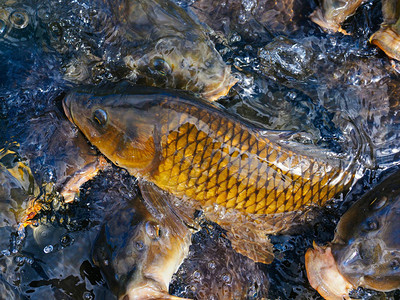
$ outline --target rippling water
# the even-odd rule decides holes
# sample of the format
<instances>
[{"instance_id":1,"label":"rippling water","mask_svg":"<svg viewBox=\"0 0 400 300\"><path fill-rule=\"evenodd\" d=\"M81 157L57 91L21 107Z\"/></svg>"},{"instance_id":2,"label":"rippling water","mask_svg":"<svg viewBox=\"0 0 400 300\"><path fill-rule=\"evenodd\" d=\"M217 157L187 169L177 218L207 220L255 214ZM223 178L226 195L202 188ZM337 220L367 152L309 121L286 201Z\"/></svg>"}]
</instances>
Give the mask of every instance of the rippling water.
<instances>
[{"instance_id":1,"label":"rippling water","mask_svg":"<svg viewBox=\"0 0 400 300\"><path fill-rule=\"evenodd\" d=\"M201 24L239 80L230 93L219 102L231 111L261 125L269 130L289 130L297 133L290 136L296 142L316 145L336 155L356 157L360 164L360 170L371 168L353 188L344 203L342 194L329 206L316 212L314 221L290 235L272 237L277 259L269 266L256 264L234 252L218 226L205 222L201 231L194 235L189 257L174 276L170 289L173 295L206 299L226 295L235 290L250 298L259 298L267 294L270 299L321 299L307 283L304 266L304 253L314 240L321 244L332 239L336 223L352 201L378 181L380 171L398 164L400 126L398 113L399 76L389 59L381 52L367 43L368 37L380 26L380 1L368 1L343 26L352 36L327 35L308 19L316 4L312 1L288 0L282 1L224 0L217 3L209 0L176 1L191 13ZM34 193L34 187L60 186L70 174L93 156L93 148L85 154L68 141L76 138L76 131L65 118L59 101L70 88L82 84L104 84L125 80L135 83L146 83L146 77L136 76L124 58L129 53L144 54L148 40L139 43L118 26L118 0L34 1L5 0L0 3L0 147L1 216L0 239L0 290L5 299L36 299L43 297L62 299L113 299L99 270L91 261L91 250L105 216L133 197L136 182L123 171L114 167L83 186L79 201L68 206L52 202L40 216L40 225L27 228L22 242L17 235L15 218L27 205L26 198ZM367 299L399 299L399 292L381 293L359 289L353 295ZM20 162L32 170L32 177L17 180L12 170L17 170ZM211 295L206 292L226 289L226 294Z\"/></svg>"}]
</instances>

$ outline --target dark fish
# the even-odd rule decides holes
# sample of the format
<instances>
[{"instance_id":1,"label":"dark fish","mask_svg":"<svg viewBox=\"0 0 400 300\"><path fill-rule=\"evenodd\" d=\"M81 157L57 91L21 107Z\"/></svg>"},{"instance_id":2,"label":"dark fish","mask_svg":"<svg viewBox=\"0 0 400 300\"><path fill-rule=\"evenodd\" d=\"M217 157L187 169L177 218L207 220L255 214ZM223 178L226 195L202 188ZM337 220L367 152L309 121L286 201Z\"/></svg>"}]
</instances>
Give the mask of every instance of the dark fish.
<instances>
[{"instance_id":1,"label":"dark fish","mask_svg":"<svg viewBox=\"0 0 400 300\"><path fill-rule=\"evenodd\" d=\"M19 212L19 221L25 226L31 223L31 219L40 211L42 203L50 201L50 199L56 199L60 200L60 194L67 203L73 201L76 195L79 194L79 189L82 184L94 177L97 173L108 165L104 158L97 156L95 151L87 142L82 134L76 131L76 129L63 117L58 109L54 107L54 110L49 111L37 117L32 118L27 121L25 126L21 129L15 137L20 143L14 153L18 162L22 157L27 161L24 165L21 161L17 165L19 172L13 177L20 176L24 181L28 180L22 176L23 173L21 168L25 168L27 172L31 172L32 180L31 184L35 190L30 192L29 197L25 197L26 202L28 202L28 198L32 200L24 211Z\"/></svg>"},{"instance_id":2,"label":"dark fish","mask_svg":"<svg viewBox=\"0 0 400 300\"><path fill-rule=\"evenodd\" d=\"M137 0L135 1L124 1L118 4L116 14L125 31L126 39L139 46L136 50L132 49L124 59L128 66L137 74L144 77L147 85L182 89L201 93L204 98L214 100L227 94L230 88L236 83L237 79L232 76L230 66L226 65L201 27L191 17L184 9L176 5L172 1L160 0Z\"/></svg>"},{"instance_id":3,"label":"dark fish","mask_svg":"<svg viewBox=\"0 0 400 300\"><path fill-rule=\"evenodd\" d=\"M225 112L210 104L184 94L151 88L138 88L124 89L124 95L106 91L97 91L96 95L83 91L70 93L63 102L66 113L92 143L108 158L117 165L126 168L131 174L143 181L152 182L159 188L177 197L176 206L187 211L183 214L190 217L195 209L203 209L207 217L227 229L242 246L234 248L251 256L243 247L256 247L260 252L252 259L268 261L268 250L258 244L267 243L264 233L273 233L287 229L296 215L310 207L322 205L338 193L348 188L354 177L353 161L340 159L316 149L297 144L293 145L280 139L276 133L262 131L253 125ZM248 239L253 243L243 243Z\"/></svg>"},{"instance_id":4,"label":"dark fish","mask_svg":"<svg viewBox=\"0 0 400 300\"><path fill-rule=\"evenodd\" d=\"M156 219L145 206L141 198L138 194L134 199L108 215L96 240L93 250L93 258L104 274L108 284L115 295L124 300L143 299L184 299L167 294L171 278L187 255L191 241L191 232L181 221L177 219L167 205L158 211L163 217Z\"/></svg>"},{"instance_id":5,"label":"dark fish","mask_svg":"<svg viewBox=\"0 0 400 300\"><path fill-rule=\"evenodd\" d=\"M355 203L343 216L337 226L334 241L327 247L321 247L314 245L315 249L309 249L306 254L306 262L308 277L311 284L316 289L327 299L341 299L348 296L348 291L359 286L382 291L388 291L400 288L400 232L399 228L400 212L400 173L398 172L389 177Z\"/></svg>"},{"instance_id":6,"label":"dark fish","mask_svg":"<svg viewBox=\"0 0 400 300\"><path fill-rule=\"evenodd\" d=\"M132 82L161 87L182 89L200 93L205 99L214 100L225 95L238 80L231 74L231 67L226 64L205 32L204 28L185 10L169 0L97 0L89 2L90 6L84 7L78 3L67 1L60 3L49 4L49 13L42 16L43 8L39 6L38 14L46 27L48 36L43 39L45 44L49 38L51 47L63 55L63 69L66 80L80 84L84 83L115 82L124 79Z\"/></svg>"}]
</instances>

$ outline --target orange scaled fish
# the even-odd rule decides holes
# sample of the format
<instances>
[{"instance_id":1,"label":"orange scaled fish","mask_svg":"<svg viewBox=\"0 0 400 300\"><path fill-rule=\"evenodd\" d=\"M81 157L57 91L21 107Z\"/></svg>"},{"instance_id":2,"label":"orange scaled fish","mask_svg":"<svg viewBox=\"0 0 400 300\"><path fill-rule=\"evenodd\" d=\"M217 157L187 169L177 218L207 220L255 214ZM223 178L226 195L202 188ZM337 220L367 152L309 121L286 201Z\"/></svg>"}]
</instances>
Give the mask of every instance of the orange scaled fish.
<instances>
[{"instance_id":1,"label":"orange scaled fish","mask_svg":"<svg viewBox=\"0 0 400 300\"><path fill-rule=\"evenodd\" d=\"M321 206L338 193L349 187L354 177L354 162L350 159L341 159L322 150L282 140L278 134L264 130L205 101L180 92L144 87L131 87L123 89L103 90L77 90L66 96L63 105L68 118L75 123L93 145L113 163L128 170L130 174L138 178L141 190L147 204L154 212L165 205L170 205L178 217L187 224L191 224L195 210L202 209L205 217L225 228L235 250L257 261L267 263L273 259L272 246L265 234L281 232L305 217L304 211L313 206Z\"/></svg>"}]
</instances>

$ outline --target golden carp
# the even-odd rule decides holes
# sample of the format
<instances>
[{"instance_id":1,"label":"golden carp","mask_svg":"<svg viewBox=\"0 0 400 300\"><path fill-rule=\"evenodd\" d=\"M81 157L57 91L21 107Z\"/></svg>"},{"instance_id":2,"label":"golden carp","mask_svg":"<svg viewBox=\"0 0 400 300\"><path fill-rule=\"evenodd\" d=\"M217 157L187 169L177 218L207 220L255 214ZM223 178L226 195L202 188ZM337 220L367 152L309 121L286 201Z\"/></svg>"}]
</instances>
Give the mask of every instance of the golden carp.
<instances>
[{"instance_id":1,"label":"golden carp","mask_svg":"<svg viewBox=\"0 0 400 300\"><path fill-rule=\"evenodd\" d=\"M353 162L333 156L299 144L293 145L280 139L276 134L261 129L208 103L182 93L143 87L125 88L123 96L117 89L113 91L97 91L96 96L89 91L76 91L69 94L63 103L67 116L104 155L118 166L126 168L130 174L140 179L142 192L146 190L151 202L157 202L157 192L152 192L144 182L152 182L159 188L177 197L172 201L181 216L191 219L195 209L202 209L206 217L219 224L226 229L235 249L257 261L269 262L272 254L265 234L286 230L307 208L322 205L350 185L354 177Z\"/></svg>"},{"instance_id":2,"label":"golden carp","mask_svg":"<svg viewBox=\"0 0 400 300\"><path fill-rule=\"evenodd\" d=\"M400 214L400 174L397 172L388 177L380 184L357 201L342 217L337 226L334 240L326 247L320 247L314 244L314 249L309 249L306 254L306 262L307 274L311 285L326 299L349 299L349 291L359 286L382 291L388 291L400 288L400 236L398 226Z\"/></svg>"}]
</instances>

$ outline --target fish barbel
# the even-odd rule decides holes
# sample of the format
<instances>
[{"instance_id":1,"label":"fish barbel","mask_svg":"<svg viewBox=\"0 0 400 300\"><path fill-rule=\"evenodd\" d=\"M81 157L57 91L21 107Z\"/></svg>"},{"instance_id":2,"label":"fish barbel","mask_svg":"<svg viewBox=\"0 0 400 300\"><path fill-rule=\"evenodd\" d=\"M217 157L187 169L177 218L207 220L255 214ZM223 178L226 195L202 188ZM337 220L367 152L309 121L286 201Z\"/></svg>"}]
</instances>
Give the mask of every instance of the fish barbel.
<instances>
[{"instance_id":1,"label":"fish barbel","mask_svg":"<svg viewBox=\"0 0 400 300\"><path fill-rule=\"evenodd\" d=\"M134 87L124 90L124 95L116 91L97 91L95 96L89 91L74 91L67 96L64 102L64 108L70 120L74 122L94 146L116 165L125 168L134 176L142 180L154 183L159 188L172 194L179 199L188 201L191 209L203 209L209 219L232 231L234 237L239 238L242 225L250 224L246 232L256 230L272 233L285 229L289 222L282 222L278 226L276 220L269 224L269 228L265 225L272 215L277 216L303 211L312 206L321 206L339 192L344 190L351 184L354 174L351 169L354 163L324 154L321 149L316 153L300 144L292 145L281 140L272 132L263 131L250 123L224 111L211 104L182 93L152 88Z\"/></svg>"}]
</instances>

